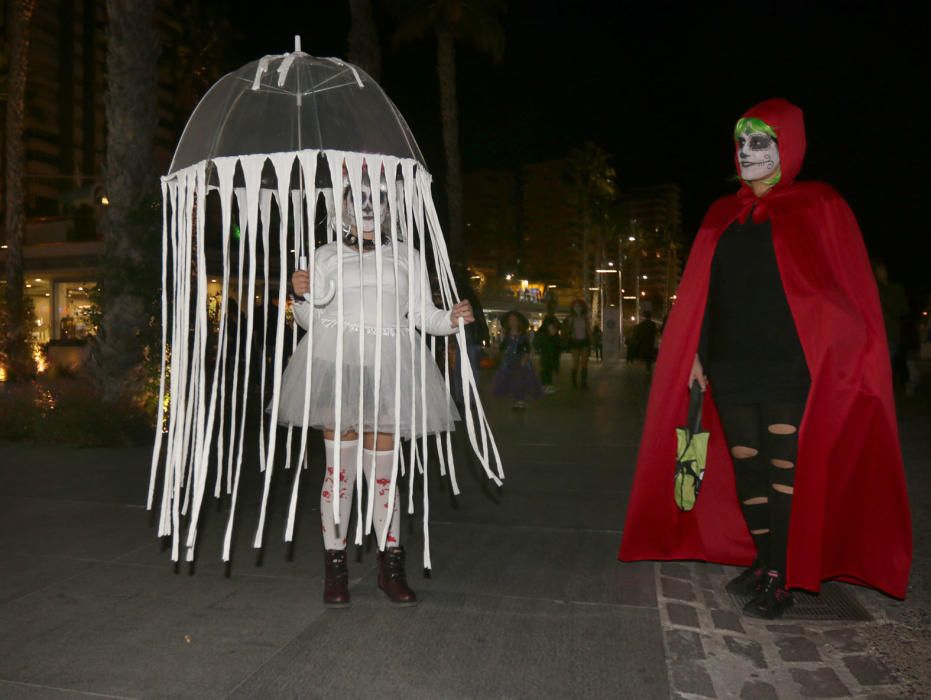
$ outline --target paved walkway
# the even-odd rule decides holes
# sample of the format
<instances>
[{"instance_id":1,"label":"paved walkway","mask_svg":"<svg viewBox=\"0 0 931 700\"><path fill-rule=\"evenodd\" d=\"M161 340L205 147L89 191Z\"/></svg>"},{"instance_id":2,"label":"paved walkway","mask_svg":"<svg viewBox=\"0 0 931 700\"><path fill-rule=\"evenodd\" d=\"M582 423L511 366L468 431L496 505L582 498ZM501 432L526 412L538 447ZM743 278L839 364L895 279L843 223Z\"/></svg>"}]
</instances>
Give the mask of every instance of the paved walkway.
<instances>
[{"instance_id":1,"label":"paved walkway","mask_svg":"<svg viewBox=\"0 0 931 700\"><path fill-rule=\"evenodd\" d=\"M744 619L721 589L730 571L713 565L681 563L622 565L615 560L642 419L648 377L638 368L595 366L589 393L563 390L520 413L501 402L488 401L509 477L500 494L464 463L460 467L461 496L454 502L446 485L433 478L431 534L434 570L430 580L418 574L421 538L415 517L404 523L412 581L423 602L414 609L393 609L376 589L374 549L356 552L349 558L353 604L349 610L327 611L320 603L322 573L316 491L323 465L315 458L305 483L296 544L292 549L280 542L287 480L278 478L266 549L259 555L251 547L259 485L256 465L250 463L230 571L219 560L226 505L208 504L196 570L172 566L143 507L149 456L147 450L74 450L0 445L0 698L362 698L668 698L925 697L931 660L931 569L927 536L916 527L916 568L910 600L904 604L845 586L874 618L868 622L789 621L772 625ZM927 395L902 406L902 427L916 523L930 524L931 436Z\"/></svg>"}]
</instances>

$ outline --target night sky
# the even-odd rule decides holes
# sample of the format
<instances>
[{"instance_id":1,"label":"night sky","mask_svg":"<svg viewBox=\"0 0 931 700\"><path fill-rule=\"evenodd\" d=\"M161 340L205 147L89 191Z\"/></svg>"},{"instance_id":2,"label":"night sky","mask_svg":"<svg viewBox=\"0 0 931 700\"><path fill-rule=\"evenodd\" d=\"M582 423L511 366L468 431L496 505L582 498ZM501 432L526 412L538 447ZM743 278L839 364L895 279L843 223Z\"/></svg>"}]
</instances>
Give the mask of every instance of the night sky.
<instances>
[{"instance_id":1,"label":"night sky","mask_svg":"<svg viewBox=\"0 0 931 700\"><path fill-rule=\"evenodd\" d=\"M709 203L734 188L731 132L736 119L749 107L767 97L782 96L798 104L806 113L808 152L800 178L827 180L847 198L859 218L871 254L887 260L893 277L905 282L918 303L931 291L931 231L924 214L926 172L931 162L931 138L916 131L919 119L927 120L926 28L909 2L652 2L648 3L512 0L504 17L507 41L504 60L496 65L466 47L457 53L463 168L498 168L564 156L570 148L589 139L613 154L620 187L676 182L683 190L683 229L690 239ZM304 51L321 56L345 56L349 21L348 4L339 1L294 3L282 0L236 1L223 4L241 34L236 48L242 62L291 49L294 33L302 34ZM393 51L390 42L393 19L380 8L375 12L382 32L383 86L405 115L441 187L443 170L434 43L428 40Z\"/></svg>"}]
</instances>

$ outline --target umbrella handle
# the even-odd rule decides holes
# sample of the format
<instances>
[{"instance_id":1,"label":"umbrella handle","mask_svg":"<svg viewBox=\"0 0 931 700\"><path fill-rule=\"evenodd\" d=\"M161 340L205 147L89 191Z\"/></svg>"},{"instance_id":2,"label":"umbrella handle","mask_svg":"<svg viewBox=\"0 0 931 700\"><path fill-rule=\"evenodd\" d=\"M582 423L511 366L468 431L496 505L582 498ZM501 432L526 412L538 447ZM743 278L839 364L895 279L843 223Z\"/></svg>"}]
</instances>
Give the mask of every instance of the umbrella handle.
<instances>
[{"instance_id":1,"label":"umbrella handle","mask_svg":"<svg viewBox=\"0 0 931 700\"><path fill-rule=\"evenodd\" d=\"M325 295L320 299L314 299L313 290L313 285L311 285L311 290L302 296L308 302L317 306L324 306L330 302L335 297L336 291L336 281L330 278ZM307 257L303 255L299 257L299 265L300 269L307 269Z\"/></svg>"},{"instance_id":2,"label":"umbrella handle","mask_svg":"<svg viewBox=\"0 0 931 700\"><path fill-rule=\"evenodd\" d=\"M698 382L694 381L690 388L690 399L687 426L693 434L701 432L702 409L703 399L703 392Z\"/></svg>"}]
</instances>

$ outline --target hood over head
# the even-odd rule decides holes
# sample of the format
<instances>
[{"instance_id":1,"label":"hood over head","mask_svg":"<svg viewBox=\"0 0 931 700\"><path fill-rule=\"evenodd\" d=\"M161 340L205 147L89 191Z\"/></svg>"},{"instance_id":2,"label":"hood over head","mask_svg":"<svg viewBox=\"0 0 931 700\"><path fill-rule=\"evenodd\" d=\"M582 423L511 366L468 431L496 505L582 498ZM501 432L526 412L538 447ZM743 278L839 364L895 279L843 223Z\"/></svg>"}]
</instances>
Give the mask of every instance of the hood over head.
<instances>
[{"instance_id":1,"label":"hood over head","mask_svg":"<svg viewBox=\"0 0 931 700\"><path fill-rule=\"evenodd\" d=\"M779 151L781 178L774 189L782 189L792 185L801 168L806 150L806 140L803 113L801 109L782 98L772 98L759 103L744 114L742 118L753 118L761 120L771 127L775 133ZM739 172L740 168L735 154L735 164ZM742 181L743 187L750 189L749 185Z\"/></svg>"}]
</instances>

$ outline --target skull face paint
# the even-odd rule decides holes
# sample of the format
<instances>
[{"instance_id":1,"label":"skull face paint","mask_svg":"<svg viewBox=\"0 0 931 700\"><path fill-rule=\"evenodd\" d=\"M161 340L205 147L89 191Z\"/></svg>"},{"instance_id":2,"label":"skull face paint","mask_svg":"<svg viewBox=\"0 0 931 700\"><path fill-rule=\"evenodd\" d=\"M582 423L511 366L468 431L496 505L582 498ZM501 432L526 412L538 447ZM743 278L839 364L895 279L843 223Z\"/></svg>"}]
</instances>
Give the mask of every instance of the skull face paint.
<instances>
[{"instance_id":1,"label":"skull face paint","mask_svg":"<svg viewBox=\"0 0 931 700\"><path fill-rule=\"evenodd\" d=\"M735 129L735 137L740 174L743 180L750 182L774 177L778 178L780 160L777 141L775 133L771 127L761 120L753 118L740 119Z\"/></svg>"},{"instance_id":2,"label":"skull face paint","mask_svg":"<svg viewBox=\"0 0 931 700\"><path fill-rule=\"evenodd\" d=\"M347 174L344 171L343 184L343 215L344 229L349 230L354 227L361 233L363 238L372 238L375 230L373 196L370 179L367 170L363 170L360 192L361 199L360 206L362 217L362 227L357 226L353 197ZM384 235L389 224L389 209L387 185L384 176L382 176L379 189L381 229Z\"/></svg>"}]
</instances>

